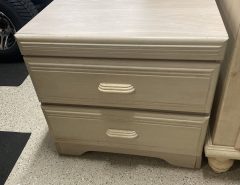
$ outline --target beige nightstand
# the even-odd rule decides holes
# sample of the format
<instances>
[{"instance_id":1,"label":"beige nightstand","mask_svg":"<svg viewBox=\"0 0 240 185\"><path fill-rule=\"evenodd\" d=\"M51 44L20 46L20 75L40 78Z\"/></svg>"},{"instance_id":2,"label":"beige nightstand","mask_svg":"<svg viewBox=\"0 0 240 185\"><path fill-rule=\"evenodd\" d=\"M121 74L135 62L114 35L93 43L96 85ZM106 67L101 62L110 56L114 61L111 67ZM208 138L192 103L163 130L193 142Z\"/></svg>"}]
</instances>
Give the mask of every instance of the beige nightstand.
<instances>
[{"instance_id":1,"label":"beige nightstand","mask_svg":"<svg viewBox=\"0 0 240 185\"><path fill-rule=\"evenodd\" d=\"M103 1L75 0L56 0L16 34L20 48L25 60L51 132L55 140L59 153L79 155L87 151L105 151L159 157L175 165L194 168L200 167L202 155L202 151L221 61L223 60L228 37L215 2L210 0L148 0L107 0Z\"/></svg>"}]
</instances>

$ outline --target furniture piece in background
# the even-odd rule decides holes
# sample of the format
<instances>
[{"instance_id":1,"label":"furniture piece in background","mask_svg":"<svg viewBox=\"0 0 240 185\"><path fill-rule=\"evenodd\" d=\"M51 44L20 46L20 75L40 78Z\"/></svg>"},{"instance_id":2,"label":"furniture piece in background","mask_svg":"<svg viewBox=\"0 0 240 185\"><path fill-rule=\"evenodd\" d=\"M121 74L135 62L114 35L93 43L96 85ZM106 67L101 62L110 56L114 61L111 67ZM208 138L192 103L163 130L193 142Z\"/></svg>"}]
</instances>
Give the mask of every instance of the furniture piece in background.
<instances>
[{"instance_id":1,"label":"furniture piece in background","mask_svg":"<svg viewBox=\"0 0 240 185\"><path fill-rule=\"evenodd\" d=\"M172 0L166 1L152 0L148 1L140 0L107 0L103 1L73 0L58 0L51 4L22 29L16 35L23 55L51 132L55 140L58 152L62 154L81 154L87 151L103 151L150 156L162 158L172 164L184 167L199 168L201 164L202 151L221 61L223 60L228 36L215 2L208 0ZM68 12L62 16L62 12Z\"/></svg>"},{"instance_id":2,"label":"furniture piece in background","mask_svg":"<svg viewBox=\"0 0 240 185\"><path fill-rule=\"evenodd\" d=\"M221 11L225 24L228 30L229 36L230 38L226 57L221 70L219 84L217 89L217 93L214 108L211 133L210 133L205 147L205 151L207 158L208 156L209 164L215 172L223 172L228 170L233 164L234 160L239 160L240 158L240 89L240 35L239 31L240 21L240 0L218 0L219 7Z\"/></svg>"}]
</instances>

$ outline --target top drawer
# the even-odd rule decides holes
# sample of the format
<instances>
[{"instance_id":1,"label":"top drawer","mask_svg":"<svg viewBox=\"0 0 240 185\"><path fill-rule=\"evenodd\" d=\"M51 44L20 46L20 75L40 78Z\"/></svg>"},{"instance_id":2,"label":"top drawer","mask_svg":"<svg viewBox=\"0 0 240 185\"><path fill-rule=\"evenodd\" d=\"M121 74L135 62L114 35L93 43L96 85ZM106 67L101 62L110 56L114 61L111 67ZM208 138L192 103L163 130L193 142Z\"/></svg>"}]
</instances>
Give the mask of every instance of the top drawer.
<instances>
[{"instance_id":1,"label":"top drawer","mask_svg":"<svg viewBox=\"0 0 240 185\"><path fill-rule=\"evenodd\" d=\"M136 108L194 112L209 113L211 107L219 69L219 64L214 63L190 61L186 62L180 61L135 60L103 59L64 58L46 58L24 57L27 65L40 101L44 103L76 104L81 105L108 106L115 107Z\"/></svg>"}]
</instances>

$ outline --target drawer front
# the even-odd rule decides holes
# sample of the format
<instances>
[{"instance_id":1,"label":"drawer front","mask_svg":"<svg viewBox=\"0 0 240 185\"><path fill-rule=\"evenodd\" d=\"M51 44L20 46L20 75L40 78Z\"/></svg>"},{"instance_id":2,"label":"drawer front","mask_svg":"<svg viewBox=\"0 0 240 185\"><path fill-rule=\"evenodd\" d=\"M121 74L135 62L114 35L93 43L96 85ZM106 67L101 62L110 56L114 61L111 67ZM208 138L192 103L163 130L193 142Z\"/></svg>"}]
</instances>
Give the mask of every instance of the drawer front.
<instances>
[{"instance_id":1,"label":"drawer front","mask_svg":"<svg viewBox=\"0 0 240 185\"><path fill-rule=\"evenodd\" d=\"M50 128L57 142L67 141L74 142L79 142L84 144L103 145L108 146L125 145L128 149L130 145L134 149L149 149L153 151L165 152L196 155L201 153L207 126L208 121L208 117L175 115L169 114L163 114L148 112L139 112L127 110L109 109L101 109L58 106L42 106L43 110Z\"/></svg>"},{"instance_id":2,"label":"drawer front","mask_svg":"<svg viewBox=\"0 0 240 185\"><path fill-rule=\"evenodd\" d=\"M25 58L36 90L40 101L44 103L55 103L68 104L87 105L151 109L181 111L209 113L211 106L217 78L218 74L219 65L215 63L191 62L158 61L146 60L118 60L96 59L50 58Z\"/></svg>"}]
</instances>

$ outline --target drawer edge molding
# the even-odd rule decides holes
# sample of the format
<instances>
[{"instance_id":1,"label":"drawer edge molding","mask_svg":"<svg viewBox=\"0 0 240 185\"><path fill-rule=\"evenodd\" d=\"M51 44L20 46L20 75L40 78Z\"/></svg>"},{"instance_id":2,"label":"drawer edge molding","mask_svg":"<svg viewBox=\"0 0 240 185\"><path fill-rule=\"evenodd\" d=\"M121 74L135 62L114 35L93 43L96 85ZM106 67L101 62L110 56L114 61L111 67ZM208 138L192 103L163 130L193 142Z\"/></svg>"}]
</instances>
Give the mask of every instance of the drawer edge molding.
<instances>
[{"instance_id":1,"label":"drawer edge molding","mask_svg":"<svg viewBox=\"0 0 240 185\"><path fill-rule=\"evenodd\" d=\"M165 151L199 155L202 151L202 144L204 140L205 133L208 123L208 117L193 115L188 115L170 114L147 111L139 111L115 109L80 107L75 107L51 105L43 105L42 107L49 127L56 141L63 141L78 142L92 144L113 146L114 145L125 146L128 148L148 148L157 151ZM101 113L94 118L88 117L77 117L70 113L72 112L82 114L82 112L87 112L91 113L97 112ZM144 116L136 119L135 114L142 115ZM152 117L160 118L153 121L147 121L149 120L153 120ZM56 114L52 114L52 110L56 110Z\"/></svg>"},{"instance_id":2,"label":"drawer edge molding","mask_svg":"<svg viewBox=\"0 0 240 185\"><path fill-rule=\"evenodd\" d=\"M215 60L222 61L224 58L224 54L226 49L226 45L227 37L226 39L211 41L206 39L202 41L186 40L188 39L176 41L172 40L164 41L154 44L141 44L113 43L111 44L107 43L103 44L97 43L77 43L69 42L61 43L56 41L50 42L46 42L38 40L34 41L34 38L31 37L32 41L27 41L23 35L17 34L18 40L22 54L26 56L66 56L77 57L89 57L112 58L131 58L154 59L162 59L195 60Z\"/></svg>"},{"instance_id":3,"label":"drawer edge molding","mask_svg":"<svg viewBox=\"0 0 240 185\"><path fill-rule=\"evenodd\" d=\"M65 111L67 110L57 110L47 109L45 105L42 105L42 108L46 114L46 115L50 116L67 117L76 118L93 119L98 119L102 114L100 112L96 111L85 111L83 108L82 111L77 111L71 110Z\"/></svg>"},{"instance_id":4,"label":"drawer edge molding","mask_svg":"<svg viewBox=\"0 0 240 185\"><path fill-rule=\"evenodd\" d=\"M202 125L209 121L209 115L202 116L198 115L186 115L177 113L173 114L174 113L168 114L160 111L156 112L149 111L133 110L129 110L113 108L103 108L92 107L66 106L51 105L45 104L41 106L43 111L47 116L58 117L74 118L93 119L101 119L102 116L106 116L114 120L117 115L131 112L132 118L139 123L158 124L170 125L175 126L182 126L187 127L202 128ZM123 120L127 120L130 118L124 116L120 118Z\"/></svg>"},{"instance_id":5,"label":"drawer edge molding","mask_svg":"<svg viewBox=\"0 0 240 185\"><path fill-rule=\"evenodd\" d=\"M173 61L121 60L96 59L52 58L46 58L26 57L25 59L38 96L41 102L44 103L76 105L99 106L127 108L153 109L171 111L178 111L200 113L209 113L212 105L212 101L216 85L220 64L208 62L203 65L201 62L194 61L190 63L181 61ZM124 100L122 94L128 94Z\"/></svg>"}]
</instances>

